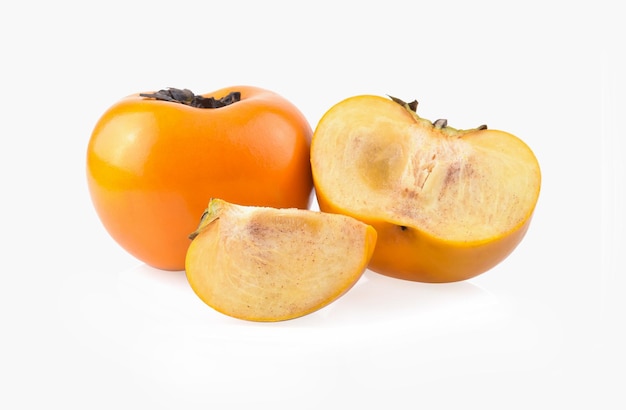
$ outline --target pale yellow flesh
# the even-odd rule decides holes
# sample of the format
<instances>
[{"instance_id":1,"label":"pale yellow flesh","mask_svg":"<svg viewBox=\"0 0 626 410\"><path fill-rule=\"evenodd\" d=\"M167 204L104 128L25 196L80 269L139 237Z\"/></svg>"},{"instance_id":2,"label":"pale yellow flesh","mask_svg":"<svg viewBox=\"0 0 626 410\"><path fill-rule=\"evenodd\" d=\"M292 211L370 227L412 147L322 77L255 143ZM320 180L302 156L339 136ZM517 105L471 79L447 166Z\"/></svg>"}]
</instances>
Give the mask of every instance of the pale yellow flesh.
<instances>
[{"instance_id":1,"label":"pale yellow flesh","mask_svg":"<svg viewBox=\"0 0 626 410\"><path fill-rule=\"evenodd\" d=\"M275 321L299 317L325 306L343 294L356 283L366 268L374 248L375 232L372 228L351 218L302 210L243 207L235 206L222 214L194 239L188 251L187 274L191 286L204 302L218 311L237 318L259 321Z\"/></svg>"},{"instance_id":2,"label":"pale yellow flesh","mask_svg":"<svg viewBox=\"0 0 626 410\"><path fill-rule=\"evenodd\" d=\"M399 105L398 117L350 114L353 121L346 121L346 111L334 121L331 112L316 132L312 154L316 185L337 206L368 218L385 220L400 225L414 227L433 236L452 241L480 241L496 237L515 228L528 218L536 203L540 181L539 167L532 151L520 140L511 134L494 130L477 131L458 136L452 136L414 121L409 121Z\"/></svg>"}]
</instances>

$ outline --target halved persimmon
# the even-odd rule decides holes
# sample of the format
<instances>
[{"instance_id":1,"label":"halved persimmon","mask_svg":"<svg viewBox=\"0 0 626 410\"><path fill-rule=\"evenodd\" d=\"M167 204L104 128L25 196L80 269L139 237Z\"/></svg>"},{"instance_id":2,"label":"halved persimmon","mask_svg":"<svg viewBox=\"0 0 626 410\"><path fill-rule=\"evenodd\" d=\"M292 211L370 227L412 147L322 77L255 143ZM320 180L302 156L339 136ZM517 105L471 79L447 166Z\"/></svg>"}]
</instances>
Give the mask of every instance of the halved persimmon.
<instances>
[{"instance_id":1,"label":"halved persimmon","mask_svg":"<svg viewBox=\"0 0 626 410\"><path fill-rule=\"evenodd\" d=\"M407 104L399 99L368 95L361 95L341 101L325 113L314 131L311 152L311 161L316 195L322 211L349 215L373 226L378 232L377 244L369 267L376 272L403 279L427 282L449 282L467 279L487 271L503 260L520 242L528 229L540 192L541 176L539 164L533 152L522 140L507 132L487 129L486 125L464 131L449 127L446 120L429 121L416 114L417 102Z\"/></svg>"}]
</instances>

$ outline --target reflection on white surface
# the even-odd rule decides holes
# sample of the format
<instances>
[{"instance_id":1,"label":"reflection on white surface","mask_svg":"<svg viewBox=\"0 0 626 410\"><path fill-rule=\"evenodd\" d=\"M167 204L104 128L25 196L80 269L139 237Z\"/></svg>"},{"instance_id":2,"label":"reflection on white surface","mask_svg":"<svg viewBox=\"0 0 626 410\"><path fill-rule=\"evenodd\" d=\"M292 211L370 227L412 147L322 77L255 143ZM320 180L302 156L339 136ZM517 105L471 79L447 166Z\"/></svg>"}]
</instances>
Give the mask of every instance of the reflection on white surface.
<instances>
[{"instance_id":1,"label":"reflection on white surface","mask_svg":"<svg viewBox=\"0 0 626 410\"><path fill-rule=\"evenodd\" d=\"M309 329L316 333L329 331L353 334L363 328L404 325L408 327L423 326L446 317L451 318L470 315L476 312L484 312L498 301L493 294L468 281L446 284L428 284L398 280L367 271L356 285L341 298L322 309L309 315L289 321L273 323L254 323L231 318L214 311L198 299L190 287L183 272L168 272L141 265L119 274L118 280L120 301L131 311L143 311L158 315L164 314L180 321L187 321L201 327L218 327L225 332L280 334L280 329L299 329L302 336Z\"/></svg>"},{"instance_id":2,"label":"reflection on white surface","mask_svg":"<svg viewBox=\"0 0 626 410\"><path fill-rule=\"evenodd\" d=\"M92 287L91 292L76 294L70 285L63 297L66 303L66 321L79 345L88 346L96 357L111 358L136 388L154 389L155 384L164 388L155 394L166 403L175 403L179 394L185 394L185 400L205 400L209 391L216 403L256 404L259 399L273 396L278 385L285 403L304 394L312 396L311 403L321 405L324 401L318 392L338 389L349 378L351 388L384 386L404 401L413 386L424 385L436 390L452 380L457 382L471 376L476 383L476 373L488 378L498 372L520 372L544 368L558 353L559 329L549 311L540 311L542 307L525 304L523 315L511 303L470 282L447 284L425 284L402 281L367 272L352 290L326 308L301 318L277 323L254 323L231 318L214 311L200 300L189 286L183 272L167 272L140 265L112 277L106 286ZM236 385L245 386L248 394L232 397ZM391 386L384 381L389 377L397 379Z\"/></svg>"}]
</instances>

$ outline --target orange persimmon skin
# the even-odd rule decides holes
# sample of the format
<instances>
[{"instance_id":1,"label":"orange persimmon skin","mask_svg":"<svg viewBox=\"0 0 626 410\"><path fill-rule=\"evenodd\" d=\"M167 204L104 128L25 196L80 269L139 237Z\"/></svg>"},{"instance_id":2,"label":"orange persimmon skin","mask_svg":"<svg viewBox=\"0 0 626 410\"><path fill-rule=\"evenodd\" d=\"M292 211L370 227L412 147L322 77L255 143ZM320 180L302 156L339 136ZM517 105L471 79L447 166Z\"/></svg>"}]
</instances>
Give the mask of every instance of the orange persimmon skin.
<instances>
[{"instance_id":1,"label":"orange persimmon skin","mask_svg":"<svg viewBox=\"0 0 626 410\"><path fill-rule=\"evenodd\" d=\"M202 96L220 98L234 91L241 92L241 100L221 108L198 108L179 103L146 98L136 94L122 99L103 114L93 130L87 151L87 182L94 207L105 228L117 243L133 256L151 266L166 270L183 270L186 252L190 243L189 234L196 229L209 199L216 198L243 205L268 206L280 208L309 208L313 186L309 157L312 129L304 116L293 104L271 91L249 86L237 86L222 89Z\"/></svg>"},{"instance_id":2,"label":"orange persimmon skin","mask_svg":"<svg viewBox=\"0 0 626 410\"><path fill-rule=\"evenodd\" d=\"M446 283L470 279L492 268L507 257L523 239L529 227L532 217L532 212L521 224L505 235L481 242L467 243L456 243L433 237L416 229L407 227L403 229L399 226L381 219L366 218L332 204L323 193L317 192L320 209L325 212L339 213L353 217L373 226L381 240L377 241L376 248L369 264L371 270L381 274L399 279L429 283Z\"/></svg>"}]
</instances>

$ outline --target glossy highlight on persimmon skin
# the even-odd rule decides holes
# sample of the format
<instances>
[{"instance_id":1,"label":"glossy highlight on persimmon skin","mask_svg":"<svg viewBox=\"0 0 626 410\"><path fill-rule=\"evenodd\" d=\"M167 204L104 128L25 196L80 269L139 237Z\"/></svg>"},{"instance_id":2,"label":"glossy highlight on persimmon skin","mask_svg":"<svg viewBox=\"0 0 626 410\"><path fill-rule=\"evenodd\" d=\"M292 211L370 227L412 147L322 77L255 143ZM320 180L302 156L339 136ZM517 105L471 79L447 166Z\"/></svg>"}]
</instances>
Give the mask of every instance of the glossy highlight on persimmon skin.
<instances>
[{"instance_id":1,"label":"glossy highlight on persimmon skin","mask_svg":"<svg viewBox=\"0 0 626 410\"><path fill-rule=\"evenodd\" d=\"M183 270L186 252L190 242L188 235L195 229L210 197L218 197L236 204L306 209L310 206L313 186L309 159L312 130L304 115L291 103L274 92L251 86L235 86L202 95L221 98L232 92L240 92L241 100L220 108L198 108L179 103L148 98L135 94L122 99L105 112L94 127L87 149L86 168L89 191L96 211L107 231L125 250L148 265L165 270Z\"/></svg>"}]
</instances>

